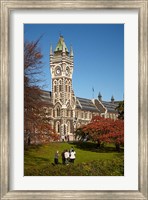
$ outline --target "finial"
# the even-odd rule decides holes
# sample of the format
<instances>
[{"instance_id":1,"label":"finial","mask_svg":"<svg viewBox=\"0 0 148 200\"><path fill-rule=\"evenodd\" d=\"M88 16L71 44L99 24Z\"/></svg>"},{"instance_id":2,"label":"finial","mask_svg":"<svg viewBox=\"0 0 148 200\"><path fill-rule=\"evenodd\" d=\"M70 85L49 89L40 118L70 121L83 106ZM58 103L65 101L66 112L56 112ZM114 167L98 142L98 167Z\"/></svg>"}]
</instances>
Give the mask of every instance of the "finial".
<instances>
[{"instance_id":1,"label":"finial","mask_svg":"<svg viewBox=\"0 0 148 200\"><path fill-rule=\"evenodd\" d=\"M73 49L71 44L70 49L70 56L73 57Z\"/></svg>"},{"instance_id":2,"label":"finial","mask_svg":"<svg viewBox=\"0 0 148 200\"><path fill-rule=\"evenodd\" d=\"M52 46L51 44L50 47L50 55L53 55Z\"/></svg>"}]
</instances>

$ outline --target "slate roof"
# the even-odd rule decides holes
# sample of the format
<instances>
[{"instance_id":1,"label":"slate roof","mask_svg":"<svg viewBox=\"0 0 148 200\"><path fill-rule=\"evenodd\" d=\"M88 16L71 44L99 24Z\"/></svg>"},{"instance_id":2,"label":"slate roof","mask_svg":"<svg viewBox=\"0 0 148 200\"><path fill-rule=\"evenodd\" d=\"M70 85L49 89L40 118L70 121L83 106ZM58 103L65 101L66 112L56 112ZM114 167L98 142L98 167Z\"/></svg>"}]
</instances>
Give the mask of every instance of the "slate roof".
<instances>
[{"instance_id":1,"label":"slate roof","mask_svg":"<svg viewBox=\"0 0 148 200\"><path fill-rule=\"evenodd\" d=\"M77 101L76 99L76 108L78 109L94 112L99 112L99 110L93 103L90 99L80 98L81 97L76 97Z\"/></svg>"},{"instance_id":2,"label":"slate roof","mask_svg":"<svg viewBox=\"0 0 148 200\"><path fill-rule=\"evenodd\" d=\"M42 90L42 94L40 96L43 102L44 101L45 101L51 105L53 105L51 96L51 92L49 91Z\"/></svg>"},{"instance_id":3,"label":"slate roof","mask_svg":"<svg viewBox=\"0 0 148 200\"><path fill-rule=\"evenodd\" d=\"M101 101L101 104L98 99L95 99L94 102L94 104L91 99L82 98L80 97L76 97L76 109L84 110L93 112L97 112L104 113L106 108L107 110L107 112L115 113L119 113L114 109L118 106L119 102L113 102ZM53 106L51 95L51 92L50 91L46 91L42 90L42 95L39 96L41 97L43 101L47 101L45 102L49 103L49 105Z\"/></svg>"},{"instance_id":4,"label":"slate roof","mask_svg":"<svg viewBox=\"0 0 148 200\"><path fill-rule=\"evenodd\" d=\"M103 107L101 103L100 103L98 99L95 99L94 102L96 106L100 111L102 113L104 113L106 110L107 109Z\"/></svg>"},{"instance_id":5,"label":"slate roof","mask_svg":"<svg viewBox=\"0 0 148 200\"><path fill-rule=\"evenodd\" d=\"M108 112L112 112L116 113L118 112L114 109L118 106L118 103L113 102L101 101L101 102L104 106L104 108L105 106Z\"/></svg>"}]
</instances>

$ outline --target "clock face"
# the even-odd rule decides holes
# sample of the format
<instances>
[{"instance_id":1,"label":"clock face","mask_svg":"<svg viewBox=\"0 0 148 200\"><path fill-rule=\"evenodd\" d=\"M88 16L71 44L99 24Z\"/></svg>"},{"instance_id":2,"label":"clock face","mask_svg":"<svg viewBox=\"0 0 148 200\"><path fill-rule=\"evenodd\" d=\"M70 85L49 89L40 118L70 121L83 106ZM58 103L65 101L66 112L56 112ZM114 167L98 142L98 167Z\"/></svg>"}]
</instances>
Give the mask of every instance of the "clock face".
<instances>
[{"instance_id":1,"label":"clock face","mask_svg":"<svg viewBox=\"0 0 148 200\"><path fill-rule=\"evenodd\" d=\"M56 69L56 74L59 75L61 74L61 69L59 68Z\"/></svg>"}]
</instances>

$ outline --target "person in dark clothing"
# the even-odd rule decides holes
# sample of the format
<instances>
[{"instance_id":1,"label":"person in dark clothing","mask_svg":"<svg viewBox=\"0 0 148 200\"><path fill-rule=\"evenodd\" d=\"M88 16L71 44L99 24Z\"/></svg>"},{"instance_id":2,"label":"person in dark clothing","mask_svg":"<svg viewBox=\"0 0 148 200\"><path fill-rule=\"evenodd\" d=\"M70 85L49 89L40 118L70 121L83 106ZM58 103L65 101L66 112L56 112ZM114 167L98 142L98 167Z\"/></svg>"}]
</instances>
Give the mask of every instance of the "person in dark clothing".
<instances>
[{"instance_id":1,"label":"person in dark clothing","mask_svg":"<svg viewBox=\"0 0 148 200\"><path fill-rule=\"evenodd\" d=\"M64 150L61 155L62 157L62 163L65 164L65 150Z\"/></svg>"},{"instance_id":2,"label":"person in dark clothing","mask_svg":"<svg viewBox=\"0 0 148 200\"><path fill-rule=\"evenodd\" d=\"M58 164L59 153L58 150L55 154L54 161L55 164Z\"/></svg>"}]
</instances>

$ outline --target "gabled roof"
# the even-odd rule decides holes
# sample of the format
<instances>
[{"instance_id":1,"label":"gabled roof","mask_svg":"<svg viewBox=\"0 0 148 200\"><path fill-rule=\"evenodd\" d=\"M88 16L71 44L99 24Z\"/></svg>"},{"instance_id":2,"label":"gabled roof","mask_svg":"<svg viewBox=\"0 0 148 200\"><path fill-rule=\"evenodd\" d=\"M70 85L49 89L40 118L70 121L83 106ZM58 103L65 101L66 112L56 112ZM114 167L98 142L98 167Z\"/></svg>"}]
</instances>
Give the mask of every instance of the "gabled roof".
<instances>
[{"instance_id":1,"label":"gabled roof","mask_svg":"<svg viewBox=\"0 0 148 200\"><path fill-rule=\"evenodd\" d=\"M76 106L76 108L78 109L94 112L99 112L99 109L93 104L92 100L78 97L76 97L76 103L77 101Z\"/></svg>"},{"instance_id":2,"label":"gabled roof","mask_svg":"<svg viewBox=\"0 0 148 200\"><path fill-rule=\"evenodd\" d=\"M105 106L103 104L102 105L98 99L95 99L94 102L96 106L100 111L102 113L104 113L106 110Z\"/></svg>"},{"instance_id":3,"label":"gabled roof","mask_svg":"<svg viewBox=\"0 0 148 200\"><path fill-rule=\"evenodd\" d=\"M101 101L101 102L107 110L108 112L112 112L117 113L116 107L118 106L118 103L113 102Z\"/></svg>"},{"instance_id":4,"label":"gabled roof","mask_svg":"<svg viewBox=\"0 0 148 200\"><path fill-rule=\"evenodd\" d=\"M118 113L116 109L116 108L119 104L119 102L113 102L101 101L97 99L95 99L95 102L94 100L96 106L100 111L102 113L106 112L105 111L113 113Z\"/></svg>"},{"instance_id":5,"label":"gabled roof","mask_svg":"<svg viewBox=\"0 0 148 200\"><path fill-rule=\"evenodd\" d=\"M68 53L68 49L65 43L63 36L60 36L59 40L57 44L56 48L54 52L57 53L55 52L59 52L63 51L64 48L64 51Z\"/></svg>"}]
</instances>

